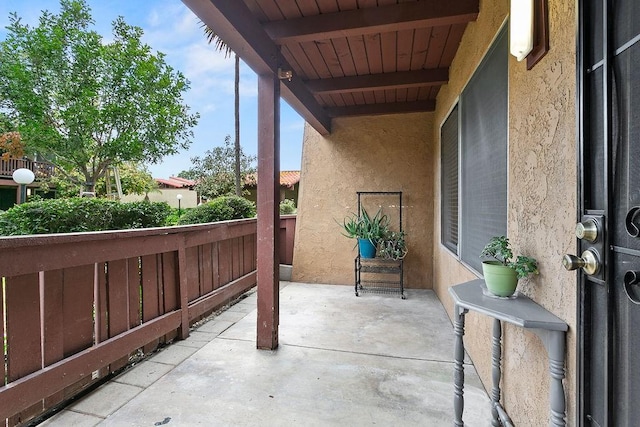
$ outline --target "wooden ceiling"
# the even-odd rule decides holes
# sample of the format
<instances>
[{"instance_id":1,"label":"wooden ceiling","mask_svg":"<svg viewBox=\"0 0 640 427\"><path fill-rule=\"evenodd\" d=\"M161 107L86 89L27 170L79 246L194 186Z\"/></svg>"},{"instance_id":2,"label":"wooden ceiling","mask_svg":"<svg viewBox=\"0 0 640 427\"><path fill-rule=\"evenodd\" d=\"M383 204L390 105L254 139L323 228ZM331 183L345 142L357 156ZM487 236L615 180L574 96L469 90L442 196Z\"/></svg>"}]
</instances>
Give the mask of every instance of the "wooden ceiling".
<instances>
[{"instance_id":1,"label":"wooden ceiling","mask_svg":"<svg viewBox=\"0 0 640 427\"><path fill-rule=\"evenodd\" d=\"M448 69L455 55L467 24L477 18L480 0L182 0L201 20L215 31L257 74L292 71L291 81L283 77L281 88L283 98L323 135L331 132L331 118L344 116L433 111L440 86L448 81Z\"/></svg>"}]
</instances>

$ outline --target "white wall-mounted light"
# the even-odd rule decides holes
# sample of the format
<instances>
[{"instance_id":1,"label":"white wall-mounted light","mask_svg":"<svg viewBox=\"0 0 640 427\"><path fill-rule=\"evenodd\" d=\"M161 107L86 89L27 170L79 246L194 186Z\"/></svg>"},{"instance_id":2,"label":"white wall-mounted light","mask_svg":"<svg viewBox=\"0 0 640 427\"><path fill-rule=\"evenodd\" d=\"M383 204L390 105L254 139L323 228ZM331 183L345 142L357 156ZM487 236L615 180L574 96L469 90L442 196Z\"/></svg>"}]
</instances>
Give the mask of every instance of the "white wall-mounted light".
<instances>
[{"instance_id":1,"label":"white wall-mounted light","mask_svg":"<svg viewBox=\"0 0 640 427\"><path fill-rule=\"evenodd\" d=\"M522 61L533 49L534 26L534 0L511 0L510 9L510 53L517 58L518 61Z\"/></svg>"}]
</instances>

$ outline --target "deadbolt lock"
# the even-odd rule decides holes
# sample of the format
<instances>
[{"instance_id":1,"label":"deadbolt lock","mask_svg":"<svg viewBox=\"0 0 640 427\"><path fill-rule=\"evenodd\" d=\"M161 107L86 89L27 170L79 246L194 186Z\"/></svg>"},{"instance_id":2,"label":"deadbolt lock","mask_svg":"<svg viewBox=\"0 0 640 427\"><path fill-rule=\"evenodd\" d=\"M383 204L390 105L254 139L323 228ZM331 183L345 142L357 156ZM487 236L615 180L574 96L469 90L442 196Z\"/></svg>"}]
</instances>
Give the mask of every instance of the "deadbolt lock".
<instances>
[{"instance_id":1,"label":"deadbolt lock","mask_svg":"<svg viewBox=\"0 0 640 427\"><path fill-rule=\"evenodd\" d=\"M592 243L596 241L598 237L598 226L597 222L593 219L588 219L581 222L577 223L575 230L576 237L581 240L585 240Z\"/></svg>"},{"instance_id":2,"label":"deadbolt lock","mask_svg":"<svg viewBox=\"0 0 640 427\"><path fill-rule=\"evenodd\" d=\"M593 249L587 249L582 253L581 257L567 254L563 257L562 263L566 270L571 271L580 268L588 275L594 275L598 273L600 268L599 254Z\"/></svg>"}]
</instances>

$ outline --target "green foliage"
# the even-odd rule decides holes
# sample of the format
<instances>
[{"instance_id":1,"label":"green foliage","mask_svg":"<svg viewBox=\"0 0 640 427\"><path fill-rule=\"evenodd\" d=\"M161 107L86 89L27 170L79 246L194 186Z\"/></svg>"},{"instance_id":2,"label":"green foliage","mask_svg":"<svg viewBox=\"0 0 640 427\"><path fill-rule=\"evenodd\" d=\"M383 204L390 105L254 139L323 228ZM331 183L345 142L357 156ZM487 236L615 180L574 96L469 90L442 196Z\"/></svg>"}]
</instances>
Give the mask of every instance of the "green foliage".
<instances>
[{"instance_id":1,"label":"green foliage","mask_svg":"<svg viewBox=\"0 0 640 427\"><path fill-rule=\"evenodd\" d=\"M172 208L171 211L165 220L165 225L168 226L174 226L178 225L178 222L181 216L181 214L183 214L189 210L191 210L189 208L181 209L180 211L176 208Z\"/></svg>"},{"instance_id":2,"label":"green foliage","mask_svg":"<svg viewBox=\"0 0 640 427\"><path fill-rule=\"evenodd\" d=\"M181 178L192 180L196 180L198 178L199 174L195 171L191 169L187 171L181 171L177 176Z\"/></svg>"},{"instance_id":3,"label":"green foliage","mask_svg":"<svg viewBox=\"0 0 640 427\"><path fill-rule=\"evenodd\" d=\"M142 42L143 29L125 23L121 16L112 23L112 41L105 40L95 31L90 29L94 23L90 9L85 0L62 0L59 15L44 11L36 27L25 26L16 14L10 14L6 38L0 44L0 109L19 131L27 153L38 152L58 167L58 171L77 184L89 183L89 191L104 174L107 168L127 161L154 163L189 146L198 115L190 113L181 96L189 89L189 81L165 62L164 56Z\"/></svg>"},{"instance_id":4,"label":"green foliage","mask_svg":"<svg viewBox=\"0 0 640 427\"><path fill-rule=\"evenodd\" d=\"M178 225L206 223L219 221L254 217L256 212L254 203L240 197L232 195L230 196L220 196L206 203L191 209L183 214L178 221Z\"/></svg>"},{"instance_id":5,"label":"green foliage","mask_svg":"<svg viewBox=\"0 0 640 427\"><path fill-rule=\"evenodd\" d=\"M481 252L480 257L485 258L492 258L504 265L516 271L518 279L524 278L531 274L538 274L537 260L533 258L525 256L517 256L514 262L510 260L513 258L513 253L510 247L510 242L506 236L493 236Z\"/></svg>"},{"instance_id":6,"label":"green foliage","mask_svg":"<svg viewBox=\"0 0 640 427\"><path fill-rule=\"evenodd\" d=\"M281 201L279 207L280 214L283 215L295 214L296 212L296 208L295 203L293 200L289 199L284 199L286 200Z\"/></svg>"},{"instance_id":7,"label":"green foliage","mask_svg":"<svg viewBox=\"0 0 640 427\"><path fill-rule=\"evenodd\" d=\"M219 146L207 151L204 157L194 157L191 159L193 166L190 170L181 172L179 176L186 177L197 181L195 188L202 195L210 199L220 196L235 194L235 149L231 142L230 136L226 135L224 148ZM240 152L240 169L241 181L244 182L247 175L255 173L255 169L253 165L256 159L255 156L246 155Z\"/></svg>"},{"instance_id":8,"label":"green foliage","mask_svg":"<svg viewBox=\"0 0 640 427\"><path fill-rule=\"evenodd\" d=\"M398 232L392 231L388 231L384 238L379 241L377 249L377 256L381 258L398 260L404 258L408 251L406 245L406 233L403 231Z\"/></svg>"},{"instance_id":9,"label":"green foliage","mask_svg":"<svg viewBox=\"0 0 640 427\"><path fill-rule=\"evenodd\" d=\"M167 203L163 202L156 203L142 202L121 203L111 200L91 198L67 198L34 201L15 206L7 211L0 213L0 235L16 235L62 233L140 228L163 226L166 218L171 209Z\"/></svg>"},{"instance_id":10,"label":"green foliage","mask_svg":"<svg viewBox=\"0 0 640 427\"><path fill-rule=\"evenodd\" d=\"M364 208L362 208L360 217L355 213L344 219L342 225L344 231L343 235L350 238L368 239L375 245L389 233L389 226L390 222L388 217L384 214L383 215L381 208L372 218Z\"/></svg>"},{"instance_id":11,"label":"green foliage","mask_svg":"<svg viewBox=\"0 0 640 427\"><path fill-rule=\"evenodd\" d=\"M126 195L134 194L139 195L147 194L158 189L157 183L153 178L145 165L132 162L125 162L118 169L120 175L123 194ZM107 195L106 179L102 178L97 182L95 190L99 197ZM110 176L112 187L116 185L113 176ZM113 193L113 188L111 190Z\"/></svg>"}]
</instances>

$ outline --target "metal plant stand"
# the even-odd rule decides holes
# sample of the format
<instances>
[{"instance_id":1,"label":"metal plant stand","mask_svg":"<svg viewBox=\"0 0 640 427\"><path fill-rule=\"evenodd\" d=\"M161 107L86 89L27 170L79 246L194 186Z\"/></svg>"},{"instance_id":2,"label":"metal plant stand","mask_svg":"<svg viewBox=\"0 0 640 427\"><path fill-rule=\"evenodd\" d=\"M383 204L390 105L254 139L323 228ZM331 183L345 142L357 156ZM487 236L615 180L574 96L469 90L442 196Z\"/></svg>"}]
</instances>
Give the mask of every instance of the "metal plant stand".
<instances>
[{"instance_id":1,"label":"metal plant stand","mask_svg":"<svg viewBox=\"0 0 640 427\"><path fill-rule=\"evenodd\" d=\"M549 356L549 372L551 377L550 390L550 416L549 425L554 426L565 426L566 409L564 388L563 387L565 355L565 334L569 327L566 323L525 296L521 295L514 299L503 299L487 296L483 291L484 281L479 279L450 287L449 291L454 301L454 331L455 335L454 354L454 426L464 426L462 418L464 406L464 344L463 340L464 332L465 314L471 310L494 318L492 345L492 389L491 393L492 413L492 426L512 426L513 424L500 402L500 387L502 350L501 345L502 327L501 320L532 331L541 338Z\"/></svg>"},{"instance_id":2,"label":"metal plant stand","mask_svg":"<svg viewBox=\"0 0 640 427\"><path fill-rule=\"evenodd\" d=\"M361 258L359 252L354 261L355 287L355 295L358 296L362 292L368 292L382 294L400 294L402 300L406 298L404 294L403 267L404 263L402 259L398 260L377 258ZM357 192L357 201L358 215L362 214L362 196L380 196L384 198L391 197L392 206L396 207L398 211L398 231L402 231L402 192Z\"/></svg>"}]
</instances>

